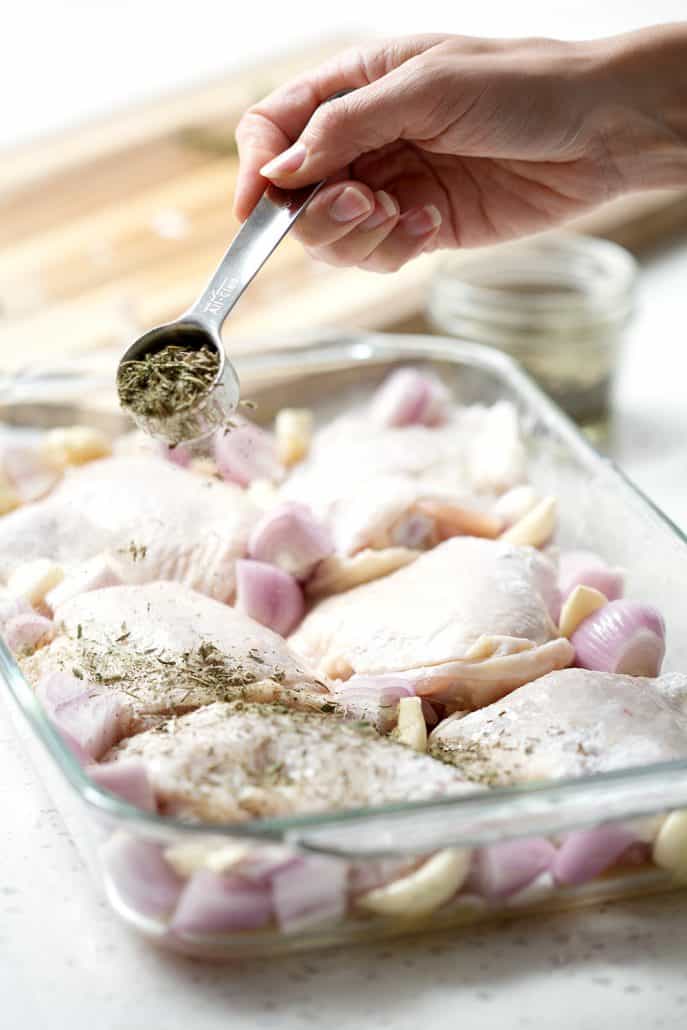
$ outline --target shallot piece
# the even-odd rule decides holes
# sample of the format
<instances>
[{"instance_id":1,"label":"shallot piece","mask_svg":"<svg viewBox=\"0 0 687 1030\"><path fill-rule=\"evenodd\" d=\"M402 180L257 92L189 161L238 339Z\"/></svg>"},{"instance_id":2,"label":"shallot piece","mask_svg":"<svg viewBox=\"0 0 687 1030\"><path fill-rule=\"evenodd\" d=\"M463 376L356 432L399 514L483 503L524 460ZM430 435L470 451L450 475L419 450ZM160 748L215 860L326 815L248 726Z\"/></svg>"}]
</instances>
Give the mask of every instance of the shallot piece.
<instances>
[{"instance_id":1,"label":"shallot piece","mask_svg":"<svg viewBox=\"0 0 687 1030\"><path fill-rule=\"evenodd\" d=\"M5 625L3 633L6 644L15 655L25 655L33 653L38 647L52 638L54 627L52 620L33 611L16 615L9 619Z\"/></svg>"},{"instance_id":2,"label":"shallot piece","mask_svg":"<svg viewBox=\"0 0 687 1030\"><path fill-rule=\"evenodd\" d=\"M135 911L147 916L165 916L174 909L184 884L165 861L161 849L156 845L119 832L103 845L100 856L104 871L112 886L123 903Z\"/></svg>"},{"instance_id":3,"label":"shallot piece","mask_svg":"<svg viewBox=\"0 0 687 1030\"><path fill-rule=\"evenodd\" d=\"M665 651L665 626L663 618L655 608L637 601L625 600L616 600L605 605L584 619L569 639L575 649L575 664L579 667L597 671L639 676L654 677L659 676Z\"/></svg>"},{"instance_id":4,"label":"shallot piece","mask_svg":"<svg viewBox=\"0 0 687 1030\"><path fill-rule=\"evenodd\" d=\"M278 481L283 477L283 467L278 459L275 440L272 434L245 420L241 420L225 430L219 430L214 438L214 458L220 474L224 479L246 487L255 479Z\"/></svg>"},{"instance_id":5,"label":"shallot piece","mask_svg":"<svg viewBox=\"0 0 687 1030\"><path fill-rule=\"evenodd\" d=\"M118 694L99 694L84 681L65 673L57 672L44 677L38 685L36 692L49 717L67 744L81 762L97 760L126 734L129 728L130 716L129 709Z\"/></svg>"},{"instance_id":6,"label":"shallot piece","mask_svg":"<svg viewBox=\"0 0 687 1030\"><path fill-rule=\"evenodd\" d=\"M334 550L334 542L329 529L317 521L307 506L295 503L285 503L271 509L259 520L252 532L248 544L249 557L275 566L299 580L305 580L320 561L332 554Z\"/></svg>"},{"instance_id":7,"label":"shallot piece","mask_svg":"<svg viewBox=\"0 0 687 1030\"><path fill-rule=\"evenodd\" d=\"M347 878L348 872L346 863L337 859L315 856L307 856L275 874L272 880L273 903L278 923L284 933L294 933L311 926L341 918L345 913Z\"/></svg>"},{"instance_id":8,"label":"shallot piece","mask_svg":"<svg viewBox=\"0 0 687 1030\"><path fill-rule=\"evenodd\" d=\"M373 722L380 732L387 732L396 724L399 702L401 698L414 696L412 685L397 677L390 676L386 677L354 676L348 680L332 686L332 692L340 706L349 717Z\"/></svg>"},{"instance_id":9,"label":"shallot piece","mask_svg":"<svg viewBox=\"0 0 687 1030\"><path fill-rule=\"evenodd\" d=\"M283 636L287 636L299 624L304 612L304 601L302 592L297 580L275 566L262 562L244 559L236 562L236 608L263 625L273 630Z\"/></svg>"},{"instance_id":10,"label":"shallot piece","mask_svg":"<svg viewBox=\"0 0 687 1030\"><path fill-rule=\"evenodd\" d=\"M169 445L163 441L157 441L158 453L165 460L184 468L189 467L194 456L188 446L181 444L174 446Z\"/></svg>"},{"instance_id":11,"label":"shallot piece","mask_svg":"<svg viewBox=\"0 0 687 1030\"><path fill-rule=\"evenodd\" d=\"M575 831L568 834L554 857L551 868L554 879L557 883L573 886L584 883L594 878L616 863L627 850L637 842L637 834L622 825L612 824L588 830Z\"/></svg>"},{"instance_id":12,"label":"shallot piece","mask_svg":"<svg viewBox=\"0 0 687 1030\"><path fill-rule=\"evenodd\" d=\"M577 586L585 586L598 590L610 601L618 600L623 596L624 582L623 573L618 569L611 568L596 553L580 550L561 552L559 559L559 584L563 602Z\"/></svg>"},{"instance_id":13,"label":"shallot piece","mask_svg":"<svg viewBox=\"0 0 687 1030\"><path fill-rule=\"evenodd\" d=\"M141 809L154 812L157 808L155 794L146 770L145 764L140 759L131 759L88 766L85 772L100 786L135 806Z\"/></svg>"},{"instance_id":14,"label":"shallot piece","mask_svg":"<svg viewBox=\"0 0 687 1030\"><path fill-rule=\"evenodd\" d=\"M372 402L372 416L378 424L389 427L399 427L413 425L438 426L445 422L449 414L451 403L450 391L435 377L411 368L403 368L395 371L388 376L377 391Z\"/></svg>"},{"instance_id":15,"label":"shallot piece","mask_svg":"<svg viewBox=\"0 0 687 1030\"><path fill-rule=\"evenodd\" d=\"M550 868L556 854L556 850L552 843L544 838L531 838L529 839L507 841L481 848L473 855L473 866L469 880L471 889L491 900L503 899L521 890Z\"/></svg>"},{"instance_id":16,"label":"shallot piece","mask_svg":"<svg viewBox=\"0 0 687 1030\"><path fill-rule=\"evenodd\" d=\"M23 595L17 594L4 587L0 587L0 631L15 616L29 613L33 610L29 602Z\"/></svg>"},{"instance_id":17,"label":"shallot piece","mask_svg":"<svg viewBox=\"0 0 687 1030\"><path fill-rule=\"evenodd\" d=\"M257 929L269 924L272 914L272 902L270 887L250 882L237 876L222 876L206 869L201 869L193 874L183 890L170 925L172 933L183 935L198 935Z\"/></svg>"},{"instance_id":18,"label":"shallot piece","mask_svg":"<svg viewBox=\"0 0 687 1030\"><path fill-rule=\"evenodd\" d=\"M282 871L302 861L296 852L290 849L279 845L264 845L251 850L236 860L234 871L242 877L254 883L265 884L270 883L275 874Z\"/></svg>"},{"instance_id":19,"label":"shallot piece","mask_svg":"<svg viewBox=\"0 0 687 1030\"><path fill-rule=\"evenodd\" d=\"M62 604L81 594L108 587L121 585L122 581L111 564L106 555L98 555L69 571L61 582L46 594L45 602L53 612Z\"/></svg>"}]
</instances>

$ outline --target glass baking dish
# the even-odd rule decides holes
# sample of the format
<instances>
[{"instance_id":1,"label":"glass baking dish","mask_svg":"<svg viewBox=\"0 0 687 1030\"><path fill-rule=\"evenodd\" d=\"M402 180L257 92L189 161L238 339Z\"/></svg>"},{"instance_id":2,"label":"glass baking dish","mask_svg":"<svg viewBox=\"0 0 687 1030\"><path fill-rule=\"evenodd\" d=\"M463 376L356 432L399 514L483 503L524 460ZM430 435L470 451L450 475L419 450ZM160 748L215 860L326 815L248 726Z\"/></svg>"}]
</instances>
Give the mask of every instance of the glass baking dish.
<instances>
[{"instance_id":1,"label":"glass baking dish","mask_svg":"<svg viewBox=\"0 0 687 1030\"><path fill-rule=\"evenodd\" d=\"M89 867L114 910L126 923L163 947L198 956L225 958L321 947L466 924L520 912L550 910L677 887L682 876L655 866L649 849L576 887L556 885L547 872L504 899L485 898L466 885L429 912L411 903L397 911L373 915L355 907L355 889L382 881L392 868L407 882L436 853L449 859L482 853L501 842L545 837L556 843L569 830L611 824L654 826L654 816L687 808L687 760L535 786L493 790L455 799L379 807L333 814L262 820L227 827L189 825L141 811L97 786L61 741L5 645L0 640L0 668L10 712ZM666 617L669 641L663 671L687 670L687 609L683 602L687 571L687 540L612 464L593 450L572 424L506 356L483 347L442 337L362 335L302 347L247 354L237 360L244 395L258 402L259 419L268 422L282 406L313 408L317 420L327 418L369 393L392 368L401 364L432 367L462 403L511 401L519 412L528 450L530 478L537 488L560 498L558 543L593 550L627 571L626 593L657 606ZM236 918L218 910L214 932L178 931L171 916L189 882L167 862L171 850L235 846L248 857L242 868L257 892L268 890L256 870L292 863L311 870L314 886L332 876L345 880L347 907L280 929L271 915L260 929L236 928ZM28 372L0 384L0 422L38 427L90 422L115 434L128 426L115 406L110 380L74 369Z\"/></svg>"}]
</instances>

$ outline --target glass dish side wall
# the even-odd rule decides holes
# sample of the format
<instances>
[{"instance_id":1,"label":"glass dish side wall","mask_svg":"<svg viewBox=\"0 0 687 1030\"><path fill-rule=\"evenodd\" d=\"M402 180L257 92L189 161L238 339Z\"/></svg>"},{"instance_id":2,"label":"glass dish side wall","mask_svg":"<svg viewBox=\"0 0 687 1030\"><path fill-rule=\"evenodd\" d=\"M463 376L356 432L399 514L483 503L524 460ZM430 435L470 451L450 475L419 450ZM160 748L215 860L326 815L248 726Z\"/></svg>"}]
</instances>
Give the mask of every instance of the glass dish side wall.
<instances>
[{"instance_id":1,"label":"glass dish side wall","mask_svg":"<svg viewBox=\"0 0 687 1030\"><path fill-rule=\"evenodd\" d=\"M334 918L328 925L304 925L285 934L273 926L249 931L228 927L218 934L169 933L167 909L156 910L145 888L132 881L126 862L117 864L130 841L142 863L166 863L163 850L191 841L211 847L257 834L289 846L302 860L304 852L347 855L347 877L352 884L351 853L357 851L362 880L384 854L417 859L449 845L472 847L523 836L548 834L613 818L624 820L687 802L687 763L676 763L659 774L646 770L593 778L556 788L509 790L475 801L411 806L318 818L275 821L261 826L207 832L199 827L181 827L131 810L84 780L59 757L59 741L52 749L76 790L69 790L46 753L45 740L35 740L36 720L43 718L35 710L28 713L33 730L19 712L16 721L23 736L28 739L73 833L117 912L132 925L169 947L200 955L236 955L308 947L474 921L506 911L567 906L589 900L669 887L671 878L649 865L627 866L583 885L552 888L546 876L505 898L485 900L464 884L431 913L399 918L360 912L349 899L351 916ZM687 550L682 536L606 463L592 453L573 428L507 360L478 347L434 338L374 337L246 359L241 366L245 394L258 402L261 420L268 421L282 405L313 407L319 420L327 418L373 389L395 363L431 364L462 403L510 400L517 406L526 430L533 482L560 499L561 543L592 548L628 570L628 594L648 600L667 613L669 646L666 669L685 668L687 640L678 592L687 575ZM45 420L45 400L37 407L28 395L10 413L18 420ZM113 427L120 423L117 414L105 415ZM172 873L167 901L176 889ZM76 421L63 412L56 421ZM636 560L650 553L653 561Z\"/></svg>"}]
</instances>

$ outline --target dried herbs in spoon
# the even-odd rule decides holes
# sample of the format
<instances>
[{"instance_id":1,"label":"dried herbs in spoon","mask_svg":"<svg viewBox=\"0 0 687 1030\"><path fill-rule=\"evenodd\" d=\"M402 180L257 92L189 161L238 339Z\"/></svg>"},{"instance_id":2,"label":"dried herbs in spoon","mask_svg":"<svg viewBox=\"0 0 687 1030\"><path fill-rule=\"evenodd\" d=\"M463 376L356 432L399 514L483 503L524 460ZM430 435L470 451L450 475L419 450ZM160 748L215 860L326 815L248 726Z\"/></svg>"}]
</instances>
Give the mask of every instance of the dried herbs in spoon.
<instances>
[{"instance_id":1,"label":"dried herbs in spoon","mask_svg":"<svg viewBox=\"0 0 687 1030\"><path fill-rule=\"evenodd\" d=\"M209 345L194 349L171 343L154 354L149 354L139 360L126 361L120 367L117 384L120 403L134 414L148 418L167 418L195 408L211 390L219 369L219 355Z\"/></svg>"}]
</instances>

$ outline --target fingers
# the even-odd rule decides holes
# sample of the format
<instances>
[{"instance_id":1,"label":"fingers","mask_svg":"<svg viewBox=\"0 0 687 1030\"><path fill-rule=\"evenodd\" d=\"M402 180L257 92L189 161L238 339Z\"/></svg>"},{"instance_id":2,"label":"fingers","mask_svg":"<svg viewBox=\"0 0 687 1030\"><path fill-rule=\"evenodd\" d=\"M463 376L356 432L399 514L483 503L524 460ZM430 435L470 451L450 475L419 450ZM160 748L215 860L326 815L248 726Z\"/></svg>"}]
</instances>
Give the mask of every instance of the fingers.
<instances>
[{"instance_id":1,"label":"fingers","mask_svg":"<svg viewBox=\"0 0 687 1030\"><path fill-rule=\"evenodd\" d=\"M301 226L301 236L311 256L326 263L337 266L356 266L375 272L393 272L435 244L442 222L439 210L433 205L411 208L401 216L397 200L383 190L374 194L374 208L366 218L357 217L346 225L326 226L327 209L317 213L308 226ZM345 191L359 188L360 184L343 184Z\"/></svg>"},{"instance_id":2,"label":"fingers","mask_svg":"<svg viewBox=\"0 0 687 1030\"><path fill-rule=\"evenodd\" d=\"M401 70L394 70L379 80L317 108L295 143L261 167L260 174L284 188L295 188L315 182L341 170L363 154L377 149L403 136L409 112L404 100L404 90L396 90L396 79L403 76Z\"/></svg>"},{"instance_id":3,"label":"fingers","mask_svg":"<svg viewBox=\"0 0 687 1030\"><path fill-rule=\"evenodd\" d=\"M386 273L396 271L421 253L432 249L437 239L441 227L442 219L439 210L432 204L422 207L413 208L403 214L393 230L372 252L367 258L359 263L360 267L370 271Z\"/></svg>"},{"instance_id":4,"label":"fingers","mask_svg":"<svg viewBox=\"0 0 687 1030\"><path fill-rule=\"evenodd\" d=\"M292 230L293 234L308 247L324 247L332 244L344 237L373 214L375 207L375 195L368 187L359 182L346 180L324 187L311 202Z\"/></svg>"},{"instance_id":5,"label":"fingers","mask_svg":"<svg viewBox=\"0 0 687 1030\"><path fill-rule=\"evenodd\" d=\"M367 84L366 63L358 50L352 50L276 90L244 114L237 127L236 138L240 161L234 203L235 214L243 221L253 208L269 180L260 174L261 167L286 150L299 136L314 112L326 98L343 89L353 89Z\"/></svg>"},{"instance_id":6,"label":"fingers","mask_svg":"<svg viewBox=\"0 0 687 1030\"><path fill-rule=\"evenodd\" d=\"M416 73L411 72L404 87L396 75L404 65L442 43L446 37L439 33L392 39L363 49L354 48L326 62L320 67L281 87L247 111L237 127L236 136L240 160L234 211L242 221L249 214L270 179L283 186L312 183L342 169L365 149L365 139L384 140L393 138L393 126L382 127L374 121L378 115L385 117L393 107L395 124L403 124L402 112L414 98ZM290 171L280 173L272 170L265 177L260 170L302 138L305 129L305 147L313 153L304 160L300 149L284 160ZM356 92L319 108L329 96L346 89ZM332 146L346 136L350 129L356 130L345 148ZM384 91L372 90L372 85L384 82Z\"/></svg>"},{"instance_id":7,"label":"fingers","mask_svg":"<svg viewBox=\"0 0 687 1030\"><path fill-rule=\"evenodd\" d=\"M236 138L240 162L234 196L234 213L243 222L249 215L269 182L260 175L260 168L277 154L289 146L290 139L277 125L257 112L249 110L241 120L236 131Z\"/></svg>"},{"instance_id":8,"label":"fingers","mask_svg":"<svg viewBox=\"0 0 687 1030\"><path fill-rule=\"evenodd\" d=\"M399 219L399 207L394 198L384 191L379 191L374 196L374 208L368 216L338 240L325 244L307 246L312 257L332 265L341 266L351 266L358 265L365 261L395 228Z\"/></svg>"}]
</instances>

